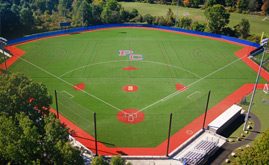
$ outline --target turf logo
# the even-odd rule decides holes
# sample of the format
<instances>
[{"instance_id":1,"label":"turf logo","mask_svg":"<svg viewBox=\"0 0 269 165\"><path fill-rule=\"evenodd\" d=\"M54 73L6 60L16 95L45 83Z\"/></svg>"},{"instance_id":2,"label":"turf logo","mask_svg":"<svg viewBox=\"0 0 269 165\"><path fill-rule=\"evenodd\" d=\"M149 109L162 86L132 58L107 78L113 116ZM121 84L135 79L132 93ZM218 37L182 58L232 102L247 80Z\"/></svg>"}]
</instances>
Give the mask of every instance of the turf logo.
<instances>
[{"instance_id":1,"label":"turf logo","mask_svg":"<svg viewBox=\"0 0 269 165\"><path fill-rule=\"evenodd\" d=\"M119 50L119 56L126 56L134 53L132 50Z\"/></svg>"},{"instance_id":2,"label":"turf logo","mask_svg":"<svg viewBox=\"0 0 269 165\"><path fill-rule=\"evenodd\" d=\"M130 54L129 56L129 60L132 61L138 61L143 60L143 55L139 54Z\"/></svg>"},{"instance_id":3,"label":"turf logo","mask_svg":"<svg viewBox=\"0 0 269 165\"><path fill-rule=\"evenodd\" d=\"M143 60L143 55L139 54L132 54L135 52L131 50L119 50L119 56L129 56L129 60L132 61L138 61Z\"/></svg>"}]
</instances>

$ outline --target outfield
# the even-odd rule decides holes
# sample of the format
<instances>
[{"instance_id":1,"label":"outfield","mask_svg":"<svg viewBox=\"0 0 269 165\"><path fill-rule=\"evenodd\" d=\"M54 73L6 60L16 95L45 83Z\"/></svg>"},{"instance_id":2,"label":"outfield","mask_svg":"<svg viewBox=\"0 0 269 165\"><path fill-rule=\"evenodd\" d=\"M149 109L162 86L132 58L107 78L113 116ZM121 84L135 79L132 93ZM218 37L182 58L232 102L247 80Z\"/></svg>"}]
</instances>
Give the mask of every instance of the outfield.
<instances>
[{"instance_id":1,"label":"outfield","mask_svg":"<svg viewBox=\"0 0 269 165\"><path fill-rule=\"evenodd\" d=\"M140 28L119 28L74 34L39 40L18 46L27 53L10 68L12 72L22 72L29 76L36 81L40 81L47 85L52 95L57 89L59 96L60 113L75 124L93 136L93 112L97 112L97 124L99 141L110 147L155 147L167 138L169 113L173 113L173 121L172 134L181 129L203 113L206 101L207 92L211 89L212 95L209 108L215 105L244 84L254 82L256 73L243 62L235 56L236 52L244 47L225 42L192 36ZM124 109L135 109L144 114L144 121L137 123L125 123L118 120L117 114ZM128 56L119 56L119 50L129 50L130 48L136 54L143 55L143 59L138 61L130 61ZM123 90L125 85L134 85L138 87L138 91L128 92ZM187 87L177 91L177 83ZM125 70L131 66L137 70ZM203 123L198 123L196 127L200 127Z\"/></svg>"},{"instance_id":2,"label":"outfield","mask_svg":"<svg viewBox=\"0 0 269 165\"><path fill-rule=\"evenodd\" d=\"M206 23L206 19L204 15L204 10L200 9L181 7L177 8L176 6L170 5L150 4L146 3L130 2L120 2L120 3L125 9L130 10L134 8L136 8L142 15L149 14L153 15L154 16L166 16L166 13L170 7L176 16L178 14L180 18L184 16L188 16L194 20L194 21L198 21L202 23ZM269 32L269 17L265 20L262 19L266 18L264 16L254 15L235 13L231 13L229 26L232 27L236 25L240 22L242 18L244 18L248 19L251 25L250 28L250 32L259 35L263 32L265 32L268 36Z\"/></svg>"}]
</instances>

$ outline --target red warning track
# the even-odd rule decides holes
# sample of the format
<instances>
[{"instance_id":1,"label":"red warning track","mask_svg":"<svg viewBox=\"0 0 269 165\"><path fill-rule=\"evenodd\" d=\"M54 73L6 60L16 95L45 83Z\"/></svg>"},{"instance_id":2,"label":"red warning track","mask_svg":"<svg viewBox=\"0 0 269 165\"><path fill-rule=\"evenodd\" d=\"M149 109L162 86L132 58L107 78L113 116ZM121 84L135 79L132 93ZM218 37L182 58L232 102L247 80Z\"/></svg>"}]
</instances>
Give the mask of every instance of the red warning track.
<instances>
[{"instance_id":1,"label":"red warning track","mask_svg":"<svg viewBox=\"0 0 269 165\"><path fill-rule=\"evenodd\" d=\"M165 156L167 144L167 139L159 145L153 148L122 148L120 147L110 148L99 142L98 143L98 153L102 155L113 155L120 154L138 156ZM209 110L207 115L206 126L232 105L239 102L245 96L251 93L253 89L253 84L245 84L233 93L216 105ZM171 135L171 140L170 144L171 144L169 152L171 152L187 140L195 133L200 130L200 126L203 121L203 114L186 126L177 132L172 136ZM95 152L94 138L86 132L70 121L64 117L60 115L60 119L62 123L66 124L72 131L75 138L84 145L91 150ZM257 89L263 89L264 84L259 84ZM54 109L50 109L54 113L56 113Z\"/></svg>"},{"instance_id":2,"label":"red warning track","mask_svg":"<svg viewBox=\"0 0 269 165\"><path fill-rule=\"evenodd\" d=\"M142 112L140 112L136 109L124 109L126 110L121 110L123 111L118 112L117 117L119 121L127 124L136 124L142 122L144 119L144 113Z\"/></svg>"},{"instance_id":3,"label":"red warning track","mask_svg":"<svg viewBox=\"0 0 269 165\"><path fill-rule=\"evenodd\" d=\"M98 153L102 155L113 155L122 154L126 155L147 156L165 156L166 152L167 140L166 140L159 145L153 148L124 148L118 147L110 148L99 142L98 143ZM251 93L253 88L253 84L245 84L228 96L223 100L208 111L208 116L206 121L206 125L208 124L233 104L239 102L245 96ZM126 28L138 28L142 29L163 31L171 33L181 34L185 35L211 39L229 43L236 45L243 46L243 48L235 53L237 57L241 58L243 62L244 62L255 71L258 72L258 65L246 56L249 52L255 48L250 46L246 46L242 44L230 41L225 40L220 38L215 38L193 34L186 33L182 32L177 32L169 30L164 30L152 28L140 27L118 27L114 28L105 28L91 31L87 31L89 32L105 30L113 29ZM191 137L195 133L200 130L200 126L203 121L203 114L194 120L189 124L171 136L171 139L169 152L171 152ZM80 142L94 152L95 152L94 139L93 137L73 123L64 117L60 115L60 120L68 126L71 129L73 133L72 135ZM19 58L26 52L16 47L16 45L6 47L11 53L14 56L7 60L7 67L9 67ZM269 81L269 73L262 68L261 75L265 80ZM263 89L263 85L259 84L257 89ZM4 64L0 64L0 68L4 68ZM46 37L37 40L40 40L52 37ZM35 40L24 42L26 43L35 41ZM51 109L54 114L55 110ZM53 37L57 37L62 35L54 36Z\"/></svg>"},{"instance_id":4,"label":"red warning track","mask_svg":"<svg viewBox=\"0 0 269 165\"><path fill-rule=\"evenodd\" d=\"M12 64L16 62L17 60L18 59L26 53L24 51L20 49L15 46L7 46L6 49L12 53L10 54L14 55L8 59L7 58L6 65L7 63L7 68L9 68ZM3 69L5 69L5 65L3 62L1 65L0 63L0 68Z\"/></svg>"}]
</instances>

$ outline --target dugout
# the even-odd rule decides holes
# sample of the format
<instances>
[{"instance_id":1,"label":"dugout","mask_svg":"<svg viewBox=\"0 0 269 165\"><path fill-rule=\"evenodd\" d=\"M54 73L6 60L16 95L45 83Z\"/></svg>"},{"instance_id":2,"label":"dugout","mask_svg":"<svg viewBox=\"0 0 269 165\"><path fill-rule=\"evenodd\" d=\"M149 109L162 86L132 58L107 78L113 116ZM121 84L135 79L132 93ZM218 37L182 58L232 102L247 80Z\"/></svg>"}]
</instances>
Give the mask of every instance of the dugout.
<instances>
[{"instance_id":1,"label":"dugout","mask_svg":"<svg viewBox=\"0 0 269 165\"><path fill-rule=\"evenodd\" d=\"M214 120L210 123L208 124L208 128L209 130L218 134L220 134L237 119L241 116L242 107L239 106L234 104Z\"/></svg>"}]
</instances>

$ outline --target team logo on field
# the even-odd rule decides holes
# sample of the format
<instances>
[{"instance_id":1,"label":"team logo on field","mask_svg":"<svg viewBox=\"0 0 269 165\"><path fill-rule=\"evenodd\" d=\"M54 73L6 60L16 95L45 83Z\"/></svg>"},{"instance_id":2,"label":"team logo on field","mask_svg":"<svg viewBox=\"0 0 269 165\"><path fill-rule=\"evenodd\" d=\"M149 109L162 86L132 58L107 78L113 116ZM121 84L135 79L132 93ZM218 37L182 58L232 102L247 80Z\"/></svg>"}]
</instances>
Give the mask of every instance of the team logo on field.
<instances>
[{"instance_id":1,"label":"team logo on field","mask_svg":"<svg viewBox=\"0 0 269 165\"><path fill-rule=\"evenodd\" d=\"M139 54L130 54L129 56L129 60L134 61L144 60L143 59L143 55Z\"/></svg>"},{"instance_id":2,"label":"team logo on field","mask_svg":"<svg viewBox=\"0 0 269 165\"><path fill-rule=\"evenodd\" d=\"M129 55L135 53L131 50L119 50L119 56L124 56Z\"/></svg>"},{"instance_id":3,"label":"team logo on field","mask_svg":"<svg viewBox=\"0 0 269 165\"><path fill-rule=\"evenodd\" d=\"M129 56L129 60L132 61L138 61L143 60L143 55L139 54L132 54L135 52L131 50L119 50L119 56Z\"/></svg>"}]
</instances>

